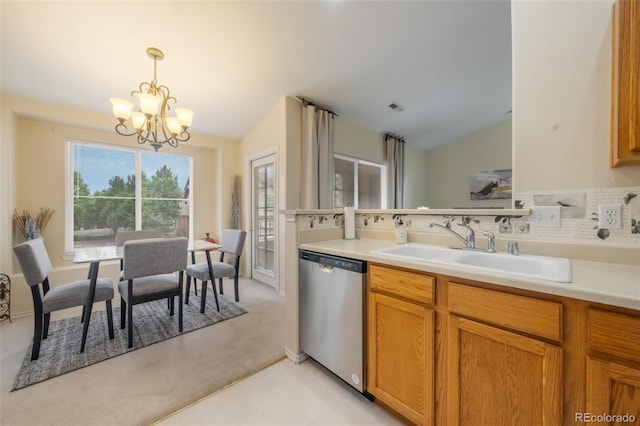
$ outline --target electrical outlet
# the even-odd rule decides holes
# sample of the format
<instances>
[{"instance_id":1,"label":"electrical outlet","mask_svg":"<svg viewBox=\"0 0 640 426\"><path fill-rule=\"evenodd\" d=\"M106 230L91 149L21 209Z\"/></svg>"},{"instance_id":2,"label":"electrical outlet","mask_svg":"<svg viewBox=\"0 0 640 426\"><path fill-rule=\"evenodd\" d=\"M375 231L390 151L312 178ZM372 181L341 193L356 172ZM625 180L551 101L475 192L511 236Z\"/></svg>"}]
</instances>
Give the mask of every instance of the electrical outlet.
<instances>
[{"instance_id":1,"label":"electrical outlet","mask_svg":"<svg viewBox=\"0 0 640 426\"><path fill-rule=\"evenodd\" d=\"M599 229L622 229L622 205L599 205Z\"/></svg>"},{"instance_id":2,"label":"electrical outlet","mask_svg":"<svg viewBox=\"0 0 640 426\"><path fill-rule=\"evenodd\" d=\"M561 225L561 206L536 206L531 209L531 214L529 217L529 221L533 226L538 227L544 227L559 228Z\"/></svg>"}]
</instances>

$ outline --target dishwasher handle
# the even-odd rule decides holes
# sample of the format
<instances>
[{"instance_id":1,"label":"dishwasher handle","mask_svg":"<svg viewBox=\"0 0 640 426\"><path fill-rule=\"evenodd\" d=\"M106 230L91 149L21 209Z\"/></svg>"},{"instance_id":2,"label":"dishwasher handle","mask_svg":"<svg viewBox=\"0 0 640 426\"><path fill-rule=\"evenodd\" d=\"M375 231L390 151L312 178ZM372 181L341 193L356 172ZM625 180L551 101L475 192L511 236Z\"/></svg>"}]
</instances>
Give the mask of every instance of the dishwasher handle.
<instances>
[{"instance_id":1,"label":"dishwasher handle","mask_svg":"<svg viewBox=\"0 0 640 426\"><path fill-rule=\"evenodd\" d=\"M323 272L328 273L333 273L335 270L335 268L331 266L322 264L323 263L318 263L318 269Z\"/></svg>"}]
</instances>

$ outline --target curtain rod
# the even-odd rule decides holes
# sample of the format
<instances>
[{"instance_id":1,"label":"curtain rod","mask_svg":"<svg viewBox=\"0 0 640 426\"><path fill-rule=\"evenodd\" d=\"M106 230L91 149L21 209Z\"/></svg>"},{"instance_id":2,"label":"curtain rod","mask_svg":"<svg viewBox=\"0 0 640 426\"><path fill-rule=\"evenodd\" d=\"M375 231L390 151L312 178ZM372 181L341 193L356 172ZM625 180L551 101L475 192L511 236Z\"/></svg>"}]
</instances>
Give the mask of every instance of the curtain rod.
<instances>
[{"instance_id":1,"label":"curtain rod","mask_svg":"<svg viewBox=\"0 0 640 426\"><path fill-rule=\"evenodd\" d=\"M385 132L384 135L386 137L390 137L395 139L399 141L399 142L406 143L406 142L405 138L390 132Z\"/></svg>"},{"instance_id":2,"label":"curtain rod","mask_svg":"<svg viewBox=\"0 0 640 426\"><path fill-rule=\"evenodd\" d=\"M310 105L316 107L316 109L324 110L325 111L337 117L339 115L333 111L325 107L321 106L314 102L302 96L297 96L298 99L302 101L304 106Z\"/></svg>"}]
</instances>

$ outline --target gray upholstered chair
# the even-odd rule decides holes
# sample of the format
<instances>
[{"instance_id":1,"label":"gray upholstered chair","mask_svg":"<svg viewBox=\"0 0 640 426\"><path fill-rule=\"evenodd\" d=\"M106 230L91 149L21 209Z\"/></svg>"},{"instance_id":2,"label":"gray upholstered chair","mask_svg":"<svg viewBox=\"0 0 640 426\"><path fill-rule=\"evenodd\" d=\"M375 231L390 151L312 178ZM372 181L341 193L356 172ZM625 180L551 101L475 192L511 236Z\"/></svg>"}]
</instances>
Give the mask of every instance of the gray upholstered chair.
<instances>
[{"instance_id":1,"label":"gray upholstered chair","mask_svg":"<svg viewBox=\"0 0 640 426\"><path fill-rule=\"evenodd\" d=\"M41 239L33 239L17 245L13 249L26 281L31 288L34 307L34 334L31 360L38 360L42 339L47 339L51 312L78 306L84 306L87 301L91 283L89 279L64 284L50 288L48 276L52 268L46 249ZM111 301L114 296L113 281L109 278L98 278L96 282L94 297L94 302L106 301L106 305L109 335L110 340L114 338L112 307ZM39 288L42 283L42 290Z\"/></svg>"},{"instance_id":2,"label":"gray upholstered chair","mask_svg":"<svg viewBox=\"0 0 640 426\"><path fill-rule=\"evenodd\" d=\"M143 239L160 238L164 237L162 229L148 229L144 230L118 230L115 237L116 247L122 247L126 241ZM121 258L120 263L120 270L123 271L123 261ZM122 271L119 278L122 279Z\"/></svg>"},{"instance_id":3,"label":"gray upholstered chair","mask_svg":"<svg viewBox=\"0 0 640 426\"><path fill-rule=\"evenodd\" d=\"M235 300L239 301L238 275L240 258L244 247L246 236L246 231L229 229L225 229L222 233L220 244L220 259L216 262L211 262L211 271L207 262L187 266L187 280L185 296L185 303L188 303L191 276L192 278L202 280L201 301L200 313L204 313L205 309L207 285L207 281L211 280L217 307L219 312L219 306L215 284L215 280L219 279L220 294L224 294L223 283L223 278L234 278ZM233 257L233 265L224 261L225 253Z\"/></svg>"},{"instance_id":4,"label":"gray upholstered chair","mask_svg":"<svg viewBox=\"0 0 640 426\"><path fill-rule=\"evenodd\" d=\"M128 348L133 347L133 305L166 298L170 298L170 315L174 315L174 297L179 296L178 312L179 331L182 332L183 324L182 292L183 288L183 277L187 264L188 239L181 237L177 238L134 240L125 242L123 248L123 259L124 263L123 278L118 285L121 298L121 330L128 324Z\"/></svg>"}]
</instances>

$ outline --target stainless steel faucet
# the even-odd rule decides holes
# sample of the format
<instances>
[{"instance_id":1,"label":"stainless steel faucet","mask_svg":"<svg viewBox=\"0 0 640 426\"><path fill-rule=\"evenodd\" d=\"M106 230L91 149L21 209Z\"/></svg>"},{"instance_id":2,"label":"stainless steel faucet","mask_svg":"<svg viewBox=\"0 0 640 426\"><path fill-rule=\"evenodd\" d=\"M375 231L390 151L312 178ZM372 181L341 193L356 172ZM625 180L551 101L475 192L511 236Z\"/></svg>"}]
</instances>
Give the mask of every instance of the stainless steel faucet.
<instances>
[{"instance_id":1,"label":"stainless steel faucet","mask_svg":"<svg viewBox=\"0 0 640 426\"><path fill-rule=\"evenodd\" d=\"M473 229L467 224L461 223L457 225L463 226L467 229L464 237L458 233L447 227L436 223L430 223L429 226L431 228L436 227L441 228L447 231L453 235L464 243L466 249L475 249L475 233Z\"/></svg>"},{"instance_id":2,"label":"stainless steel faucet","mask_svg":"<svg viewBox=\"0 0 640 426\"><path fill-rule=\"evenodd\" d=\"M487 252L490 253L496 253L495 246L495 237L493 233L488 231L483 231L483 235L487 237Z\"/></svg>"}]
</instances>

